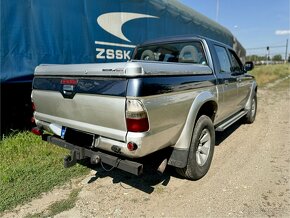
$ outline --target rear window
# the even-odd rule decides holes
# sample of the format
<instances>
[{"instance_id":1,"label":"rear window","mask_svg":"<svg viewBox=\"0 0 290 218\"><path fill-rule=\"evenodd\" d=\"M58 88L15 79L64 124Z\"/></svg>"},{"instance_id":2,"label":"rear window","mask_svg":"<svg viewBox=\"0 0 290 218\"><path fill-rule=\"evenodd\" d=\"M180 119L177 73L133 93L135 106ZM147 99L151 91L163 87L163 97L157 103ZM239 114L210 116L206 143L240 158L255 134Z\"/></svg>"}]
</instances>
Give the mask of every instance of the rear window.
<instances>
[{"instance_id":1,"label":"rear window","mask_svg":"<svg viewBox=\"0 0 290 218\"><path fill-rule=\"evenodd\" d=\"M207 65L207 62L202 44L199 42L185 42L181 43L171 43L151 45L146 46L142 46L137 48L133 57L134 60L146 60L151 61L170 62L191 63L196 64L200 64Z\"/></svg>"}]
</instances>

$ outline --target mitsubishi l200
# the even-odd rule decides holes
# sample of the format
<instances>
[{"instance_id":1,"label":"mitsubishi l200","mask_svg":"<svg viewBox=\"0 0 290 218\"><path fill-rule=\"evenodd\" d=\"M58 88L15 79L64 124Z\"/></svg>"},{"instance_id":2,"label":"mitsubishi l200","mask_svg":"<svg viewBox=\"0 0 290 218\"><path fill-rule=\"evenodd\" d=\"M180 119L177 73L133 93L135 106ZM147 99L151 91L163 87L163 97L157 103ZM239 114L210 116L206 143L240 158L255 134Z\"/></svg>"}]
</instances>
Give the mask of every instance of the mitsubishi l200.
<instances>
[{"instance_id":1,"label":"mitsubishi l200","mask_svg":"<svg viewBox=\"0 0 290 218\"><path fill-rule=\"evenodd\" d=\"M168 38L148 42L136 47L131 60L123 63L55 65L41 65L36 68L33 82L32 99L35 108L34 115L36 126L33 130L34 134L42 135L42 139L70 150L71 154L65 158L65 167L73 166L78 160L88 159L92 163L104 163L131 173L138 175L142 173L143 165L139 160L155 152L160 152L166 148L171 150L160 164L159 169L163 170L167 164L175 167L178 173L187 178L193 180L201 179L209 170L215 148L215 131L223 131L239 119L244 119L248 124L254 122L257 109L257 84L253 76L246 73L253 68L253 63L249 62L244 65L231 47L208 38L197 36L185 36Z\"/></svg>"}]
</instances>

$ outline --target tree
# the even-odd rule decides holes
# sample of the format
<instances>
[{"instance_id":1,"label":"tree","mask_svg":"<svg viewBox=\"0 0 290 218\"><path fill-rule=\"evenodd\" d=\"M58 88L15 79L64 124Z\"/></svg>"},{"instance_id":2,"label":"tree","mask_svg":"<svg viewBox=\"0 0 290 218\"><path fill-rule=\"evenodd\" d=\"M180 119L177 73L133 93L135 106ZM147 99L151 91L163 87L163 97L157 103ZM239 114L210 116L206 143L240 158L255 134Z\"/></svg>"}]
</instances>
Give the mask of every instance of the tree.
<instances>
[{"instance_id":1,"label":"tree","mask_svg":"<svg viewBox=\"0 0 290 218\"><path fill-rule=\"evenodd\" d=\"M247 56L246 57L246 61L254 61L254 62L258 61L262 61L267 59L265 56L251 55Z\"/></svg>"},{"instance_id":2,"label":"tree","mask_svg":"<svg viewBox=\"0 0 290 218\"><path fill-rule=\"evenodd\" d=\"M290 64L290 53L288 57L288 61Z\"/></svg>"},{"instance_id":3,"label":"tree","mask_svg":"<svg viewBox=\"0 0 290 218\"><path fill-rule=\"evenodd\" d=\"M283 59L282 60L282 55L278 54L279 55L275 55L272 57L272 61L282 61Z\"/></svg>"}]
</instances>

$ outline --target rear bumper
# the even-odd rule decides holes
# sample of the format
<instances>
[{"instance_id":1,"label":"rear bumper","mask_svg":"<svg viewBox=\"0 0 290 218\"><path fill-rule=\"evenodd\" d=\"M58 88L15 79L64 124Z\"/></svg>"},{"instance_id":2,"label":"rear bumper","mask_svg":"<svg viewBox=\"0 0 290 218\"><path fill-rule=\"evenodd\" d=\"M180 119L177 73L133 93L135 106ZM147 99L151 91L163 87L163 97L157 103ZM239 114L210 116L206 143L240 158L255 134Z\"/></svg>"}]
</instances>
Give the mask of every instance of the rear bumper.
<instances>
[{"instance_id":1,"label":"rear bumper","mask_svg":"<svg viewBox=\"0 0 290 218\"><path fill-rule=\"evenodd\" d=\"M64 160L66 165L64 166L69 167L75 164L77 162L76 161L85 159L89 158L93 164L94 163L101 162L107 164L111 166L133 174L138 175L142 174L143 170L143 164L136 162L128 160L99 151L95 151L69 143L64 140L54 136L48 135L43 135L42 138L43 140L59 146L67 149L71 151L71 157Z\"/></svg>"},{"instance_id":2,"label":"rear bumper","mask_svg":"<svg viewBox=\"0 0 290 218\"><path fill-rule=\"evenodd\" d=\"M159 134L152 135L150 131L148 132L137 133L133 132L128 132L127 135L126 140L122 141L117 137L116 138L112 137L108 137L105 135L101 135L97 133L91 129L85 128L84 129L82 125L86 126L90 126L90 124L85 124L84 122L81 126L65 125L61 122L62 118L58 119L61 120L56 123L52 123L51 120L47 121L35 119L36 124L39 129L44 130L55 135L60 137L61 133L62 127L67 127L74 130L93 136L95 136L93 144L94 148L97 149L106 151L110 153L115 151L111 148L114 146L118 147L120 150L120 154L125 157L129 159L140 158L145 157L150 154L162 149L171 145L167 144L155 143L160 141L156 139L165 138L170 134L169 130L165 130L158 133ZM127 145L130 142L135 143L138 147L137 149L132 151L128 150ZM52 127L57 126L58 130ZM73 142L71 143L78 144Z\"/></svg>"}]
</instances>

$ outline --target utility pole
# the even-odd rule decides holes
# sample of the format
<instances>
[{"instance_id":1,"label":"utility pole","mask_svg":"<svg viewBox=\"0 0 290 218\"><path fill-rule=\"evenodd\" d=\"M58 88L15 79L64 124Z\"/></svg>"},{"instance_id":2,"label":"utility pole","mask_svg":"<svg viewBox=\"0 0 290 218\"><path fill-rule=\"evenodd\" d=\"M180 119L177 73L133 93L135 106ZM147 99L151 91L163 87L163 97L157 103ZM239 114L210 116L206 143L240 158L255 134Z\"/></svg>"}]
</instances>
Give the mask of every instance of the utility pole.
<instances>
[{"instance_id":1,"label":"utility pole","mask_svg":"<svg viewBox=\"0 0 290 218\"><path fill-rule=\"evenodd\" d=\"M286 41L286 45L285 58L284 63L287 63L288 57L287 59L288 47L288 38Z\"/></svg>"},{"instance_id":2,"label":"utility pole","mask_svg":"<svg viewBox=\"0 0 290 218\"><path fill-rule=\"evenodd\" d=\"M217 0L216 9L216 22L218 22L219 14L219 0Z\"/></svg>"},{"instance_id":3,"label":"utility pole","mask_svg":"<svg viewBox=\"0 0 290 218\"><path fill-rule=\"evenodd\" d=\"M269 64L270 56L270 49L268 45L266 49L267 49L267 63L266 61L267 65Z\"/></svg>"}]
</instances>

